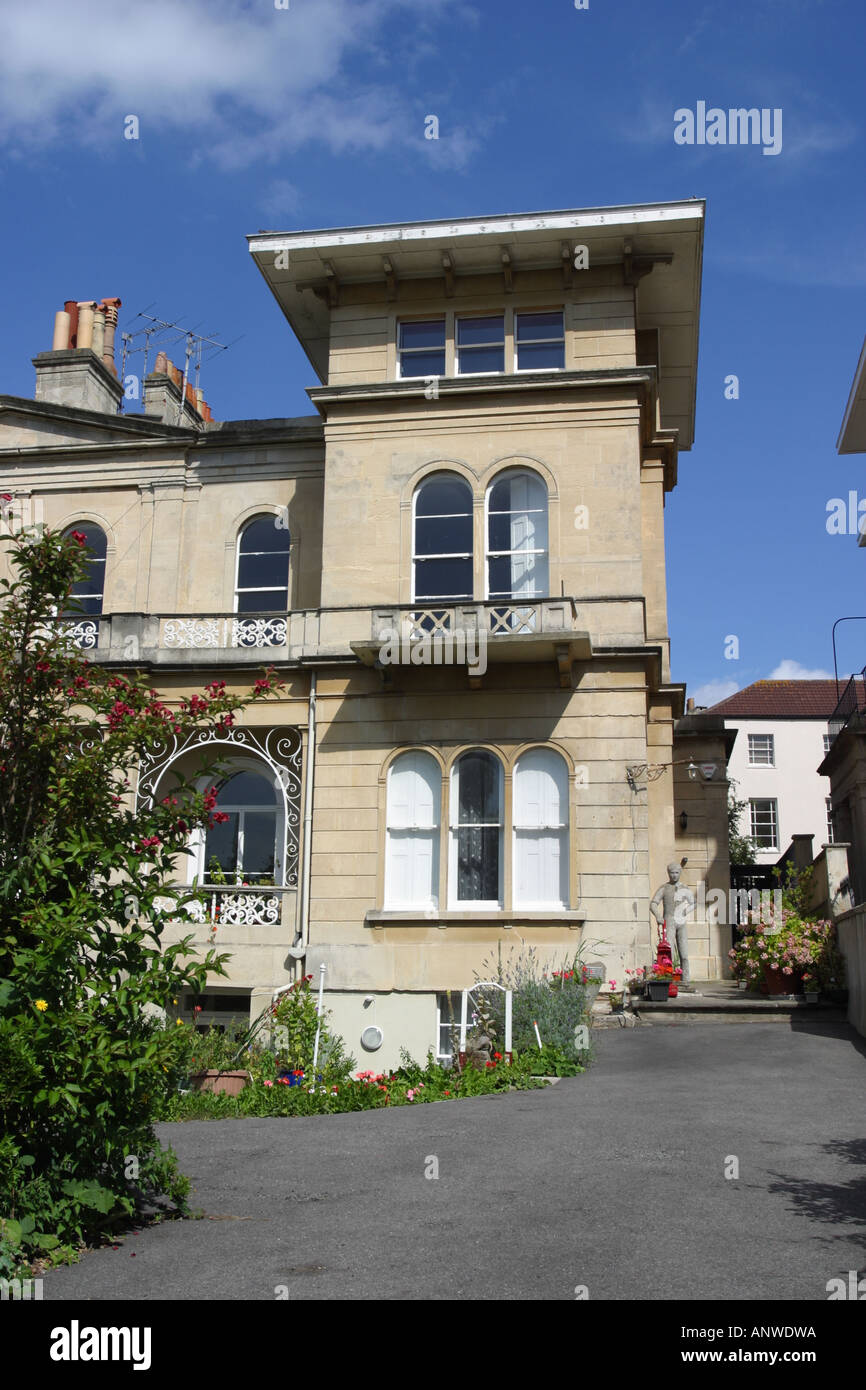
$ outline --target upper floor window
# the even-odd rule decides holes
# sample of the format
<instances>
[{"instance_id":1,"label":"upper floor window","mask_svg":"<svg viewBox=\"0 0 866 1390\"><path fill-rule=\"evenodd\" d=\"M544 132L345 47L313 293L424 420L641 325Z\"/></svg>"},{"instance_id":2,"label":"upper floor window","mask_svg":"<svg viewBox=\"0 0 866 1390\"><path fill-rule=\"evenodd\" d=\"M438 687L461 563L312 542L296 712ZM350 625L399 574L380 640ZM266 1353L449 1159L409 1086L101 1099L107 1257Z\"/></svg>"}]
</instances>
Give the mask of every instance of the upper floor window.
<instances>
[{"instance_id":1,"label":"upper floor window","mask_svg":"<svg viewBox=\"0 0 866 1390\"><path fill-rule=\"evenodd\" d=\"M103 530L93 522L78 522L66 528L65 535L75 531L84 536L86 550L90 552L87 557L87 572L72 588L70 595L75 609L63 615L74 617L82 614L101 615L103 608L107 545L107 539Z\"/></svg>"},{"instance_id":2,"label":"upper floor window","mask_svg":"<svg viewBox=\"0 0 866 1390\"><path fill-rule=\"evenodd\" d=\"M522 755L515 770L513 822L514 834L513 872L514 880L513 902L515 907L536 908L565 908L569 899L568 868L568 827L569 811L567 766L562 756L550 749L535 748Z\"/></svg>"},{"instance_id":3,"label":"upper floor window","mask_svg":"<svg viewBox=\"0 0 866 1390\"><path fill-rule=\"evenodd\" d=\"M401 378L442 376L445 372L445 318L425 321L402 321L399 326L399 374Z\"/></svg>"},{"instance_id":4,"label":"upper floor window","mask_svg":"<svg viewBox=\"0 0 866 1390\"><path fill-rule=\"evenodd\" d=\"M775 766L774 751L774 736L770 734L748 734L748 760L750 766L766 766L771 767Z\"/></svg>"},{"instance_id":5,"label":"upper floor window","mask_svg":"<svg viewBox=\"0 0 866 1390\"><path fill-rule=\"evenodd\" d=\"M750 799L750 834L758 849L774 850L778 848L778 811L776 799Z\"/></svg>"},{"instance_id":6,"label":"upper floor window","mask_svg":"<svg viewBox=\"0 0 866 1390\"><path fill-rule=\"evenodd\" d=\"M487 591L490 600L519 599L546 596L549 589L548 540L548 498L546 484L535 473L514 471L506 473L495 480L488 494L487 515Z\"/></svg>"},{"instance_id":7,"label":"upper floor window","mask_svg":"<svg viewBox=\"0 0 866 1390\"><path fill-rule=\"evenodd\" d=\"M834 814L832 802L832 798L826 797L825 802L827 825L827 843L833 844L836 838L834 820Z\"/></svg>"},{"instance_id":8,"label":"upper floor window","mask_svg":"<svg viewBox=\"0 0 866 1390\"><path fill-rule=\"evenodd\" d=\"M387 836L385 866L385 905L390 908L412 908L417 910L438 906L441 777L439 767L432 755L421 751L409 751L396 757L389 768L387 790Z\"/></svg>"},{"instance_id":9,"label":"upper floor window","mask_svg":"<svg viewBox=\"0 0 866 1390\"><path fill-rule=\"evenodd\" d=\"M280 518L273 514L254 519L245 526L239 538L238 547L235 610L239 614L261 612L286 612L288 608L288 593L290 537L287 528L277 525Z\"/></svg>"},{"instance_id":10,"label":"upper floor window","mask_svg":"<svg viewBox=\"0 0 866 1390\"><path fill-rule=\"evenodd\" d=\"M475 750L463 754L452 769L450 807L450 850L449 877L452 905L497 908L502 906L503 777L501 763L490 752Z\"/></svg>"},{"instance_id":11,"label":"upper floor window","mask_svg":"<svg viewBox=\"0 0 866 1390\"><path fill-rule=\"evenodd\" d=\"M217 809L229 818L207 829L203 850L203 864L199 867L203 881L211 883L281 884L282 813L273 779L257 771L242 770L229 777L218 790Z\"/></svg>"},{"instance_id":12,"label":"upper floor window","mask_svg":"<svg viewBox=\"0 0 866 1390\"><path fill-rule=\"evenodd\" d=\"M565 350L563 312L559 311L515 314L515 331L516 367L517 371L565 368Z\"/></svg>"},{"instance_id":13,"label":"upper floor window","mask_svg":"<svg viewBox=\"0 0 866 1390\"><path fill-rule=\"evenodd\" d=\"M505 369L505 339L504 316L458 318L457 323L457 374L480 373L502 373Z\"/></svg>"},{"instance_id":14,"label":"upper floor window","mask_svg":"<svg viewBox=\"0 0 866 1390\"><path fill-rule=\"evenodd\" d=\"M832 741L830 734L823 734L823 752L825 757L829 753Z\"/></svg>"},{"instance_id":15,"label":"upper floor window","mask_svg":"<svg viewBox=\"0 0 866 1390\"><path fill-rule=\"evenodd\" d=\"M449 603L473 598L473 501L470 486L457 474L436 474L426 479L416 491L414 513L413 575L414 601Z\"/></svg>"}]
</instances>

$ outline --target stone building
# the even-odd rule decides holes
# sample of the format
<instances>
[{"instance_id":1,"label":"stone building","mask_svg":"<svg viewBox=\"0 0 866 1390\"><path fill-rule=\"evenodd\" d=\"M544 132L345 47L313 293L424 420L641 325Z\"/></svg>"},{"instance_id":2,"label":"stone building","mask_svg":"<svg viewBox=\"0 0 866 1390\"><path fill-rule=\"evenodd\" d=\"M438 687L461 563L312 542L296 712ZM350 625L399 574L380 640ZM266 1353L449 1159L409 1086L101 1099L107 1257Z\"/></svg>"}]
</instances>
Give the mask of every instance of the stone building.
<instances>
[{"instance_id":1,"label":"stone building","mask_svg":"<svg viewBox=\"0 0 866 1390\"><path fill-rule=\"evenodd\" d=\"M36 400L0 395L0 484L29 519L85 531L95 553L74 637L100 664L144 669L169 701L218 678L243 690L267 662L286 679L281 701L253 708L219 751L232 760L219 800L231 820L194 845L188 873L208 886L198 935L232 954L230 977L209 987L203 1018L258 1011L277 988L324 965L328 1003L352 1051L368 1026L382 1033L376 1064L439 1047L445 993L470 985L498 950L535 944L543 958L560 961L580 946L613 977L650 958L650 898L671 858L686 860L683 882L728 889L725 760L733 737L710 715L683 716L684 686L671 681L665 578L664 503L693 437L704 203L690 202L253 236L249 250L319 378L309 393L317 413L302 418L220 422L162 354L145 383L144 413L123 413L111 342L119 301L69 303L58 317L53 348L36 356ZM700 920L692 924L692 977L718 977L730 942L728 928ZM150 795L196 765L197 750L173 746L140 770L139 795Z\"/></svg>"}]
</instances>

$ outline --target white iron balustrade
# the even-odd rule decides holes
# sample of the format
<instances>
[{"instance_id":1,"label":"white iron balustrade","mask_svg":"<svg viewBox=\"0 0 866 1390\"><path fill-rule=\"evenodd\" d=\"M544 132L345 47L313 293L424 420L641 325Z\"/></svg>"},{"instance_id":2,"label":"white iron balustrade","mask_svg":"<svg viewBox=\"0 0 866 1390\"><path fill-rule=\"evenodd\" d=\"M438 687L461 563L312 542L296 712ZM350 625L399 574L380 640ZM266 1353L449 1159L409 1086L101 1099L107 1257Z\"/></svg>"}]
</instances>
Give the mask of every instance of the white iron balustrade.
<instances>
[{"instance_id":1,"label":"white iron balustrade","mask_svg":"<svg viewBox=\"0 0 866 1390\"><path fill-rule=\"evenodd\" d=\"M205 885L196 890L206 895L204 902L194 901L187 904L186 913L195 923L210 923L216 926L241 926L246 927L279 925L282 915L282 901L286 890L270 886L259 888L248 886L237 888L218 887Z\"/></svg>"},{"instance_id":2,"label":"white iron balustrade","mask_svg":"<svg viewBox=\"0 0 866 1390\"><path fill-rule=\"evenodd\" d=\"M163 645L167 648L198 649L265 648L285 645L287 640L287 617L210 617L206 618L176 617L164 620L162 636Z\"/></svg>"},{"instance_id":3,"label":"white iron balustrade","mask_svg":"<svg viewBox=\"0 0 866 1390\"><path fill-rule=\"evenodd\" d=\"M83 619L73 622L66 622L61 625L64 635L78 648L84 650L92 650L98 647L99 619Z\"/></svg>"}]
</instances>

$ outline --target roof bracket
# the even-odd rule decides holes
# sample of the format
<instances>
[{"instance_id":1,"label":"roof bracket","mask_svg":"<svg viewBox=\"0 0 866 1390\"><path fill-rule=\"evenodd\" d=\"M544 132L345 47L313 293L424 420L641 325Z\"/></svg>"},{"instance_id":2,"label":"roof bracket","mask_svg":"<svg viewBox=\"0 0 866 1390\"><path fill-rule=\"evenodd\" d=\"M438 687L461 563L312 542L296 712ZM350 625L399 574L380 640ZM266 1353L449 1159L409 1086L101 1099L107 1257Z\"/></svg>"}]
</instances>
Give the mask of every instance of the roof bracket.
<instances>
[{"instance_id":1,"label":"roof bracket","mask_svg":"<svg viewBox=\"0 0 866 1390\"><path fill-rule=\"evenodd\" d=\"M669 265L673 262L673 253L653 253L635 256L633 249L633 245L629 240L623 243L623 269L624 283L631 286L635 286L641 278L651 273L657 263Z\"/></svg>"},{"instance_id":2,"label":"roof bracket","mask_svg":"<svg viewBox=\"0 0 866 1390\"><path fill-rule=\"evenodd\" d=\"M453 259L450 253L444 253L441 259L441 263L445 280L445 289L447 297L453 297L455 291L454 266Z\"/></svg>"},{"instance_id":3,"label":"roof bracket","mask_svg":"<svg viewBox=\"0 0 866 1390\"><path fill-rule=\"evenodd\" d=\"M513 269L512 258L508 247L501 247L501 259L505 291L508 293L513 293Z\"/></svg>"},{"instance_id":4,"label":"roof bracket","mask_svg":"<svg viewBox=\"0 0 866 1390\"><path fill-rule=\"evenodd\" d=\"M561 242L561 258L563 282L563 288L568 289L572 288L574 280L574 274L573 253L571 245L567 242Z\"/></svg>"},{"instance_id":5,"label":"roof bracket","mask_svg":"<svg viewBox=\"0 0 866 1390\"><path fill-rule=\"evenodd\" d=\"M569 643L557 643L554 652L557 668L559 684L560 688L567 689L572 687L572 664L571 649Z\"/></svg>"},{"instance_id":6,"label":"roof bracket","mask_svg":"<svg viewBox=\"0 0 866 1390\"><path fill-rule=\"evenodd\" d=\"M329 305L333 308L339 306L340 283L339 279L331 261L325 261L324 265L327 277L326 284Z\"/></svg>"},{"instance_id":7,"label":"roof bracket","mask_svg":"<svg viewBox=\"0 0 866 1390\"><path fill-rule=\"evenodd\" d=\"M397 298L397 284L395 270L392 262L389 257L384 257L382 261L382 268L385 276L387 288L387 296L389 300L393 300Z\"/></svg>"}]
</instances>

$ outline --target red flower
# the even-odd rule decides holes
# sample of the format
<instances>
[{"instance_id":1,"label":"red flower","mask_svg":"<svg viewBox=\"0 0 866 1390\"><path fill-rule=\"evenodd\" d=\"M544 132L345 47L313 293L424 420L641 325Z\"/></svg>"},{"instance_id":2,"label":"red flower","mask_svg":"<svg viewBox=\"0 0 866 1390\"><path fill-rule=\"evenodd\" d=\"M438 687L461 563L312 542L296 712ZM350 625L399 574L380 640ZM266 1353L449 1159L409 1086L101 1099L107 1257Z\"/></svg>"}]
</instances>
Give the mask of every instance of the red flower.
<instances>
[{"instance_id":1,"label":"red flower","mask_svg":"<svg viewBox=\"0 0 866 1390\"><path fill-rule=\"evenodd\" d=\"M86 538L83 533L74 530L71 534L71 538L80 546L84 546L86 543Z\"/></svg>"}]
</instances>

